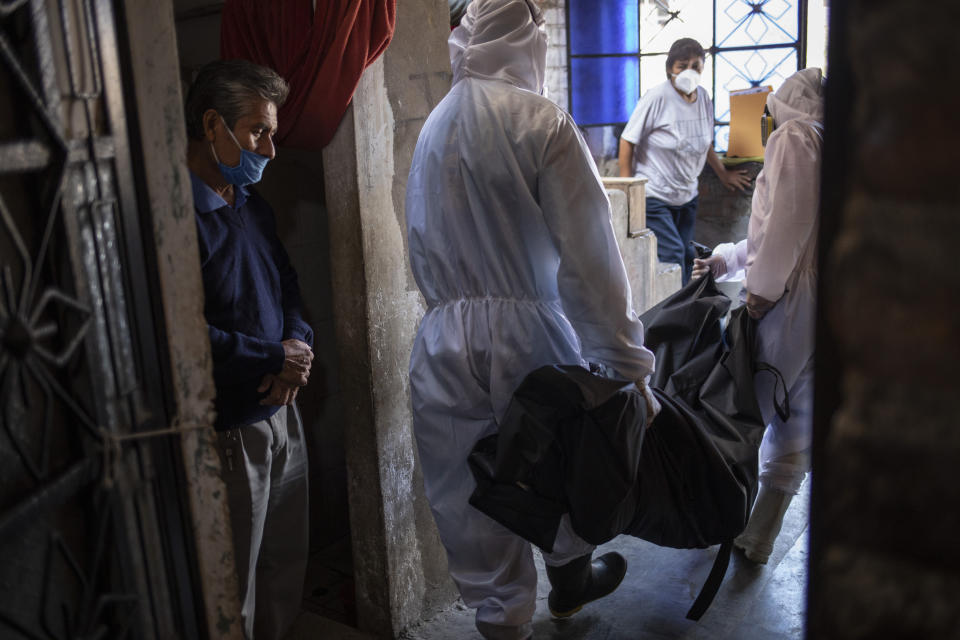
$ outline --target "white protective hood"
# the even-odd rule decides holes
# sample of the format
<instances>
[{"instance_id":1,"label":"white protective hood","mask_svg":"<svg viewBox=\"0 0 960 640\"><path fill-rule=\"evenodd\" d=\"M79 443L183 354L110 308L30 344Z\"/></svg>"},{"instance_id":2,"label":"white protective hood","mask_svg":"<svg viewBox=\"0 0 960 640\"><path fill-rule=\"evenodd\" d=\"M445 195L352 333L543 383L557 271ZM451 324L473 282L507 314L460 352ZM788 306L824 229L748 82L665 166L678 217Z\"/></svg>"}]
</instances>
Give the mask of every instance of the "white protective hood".
<instances>
[{"instance_id":1,"label":"white protective hood","mask_svg":"<svg viewBox=\"0 0 960 640\"><path fill-rule=\"evenodd\" d=\"M539 8L530 0L472 0L459 26L453 30L448 40L454 84L466 77L503 80L518 87L538 93L542 92L545 74L547 41L543 17Z\"/></svg>"},{"instance_id":2,"label":"white protective hood","mask_svg":"<svg viewBox=\"0 0 960 640\"><path fill-rule=\"evenodd\" d=\"M799 119L809 119L819 123L823 123L823 110L824 84L821 69L813 67L799 71L788 78L777 92L768 96L767 106L774 119L775 126L780 126L790 120Z\"/></svg>"},{"instance_id":3,"label":"white protective hood","mask_svg":"<svg viewBox=\"0 0 960 640\"><path fill-rule=\"evenodd\" d=\"M439 340L462 343L453 351L467 354L490 329L486 324L495 318L497 339L486 358L497 378L488 382L498 418L523 376L542 364L599 362L635 380L653 371L653 355L643 347L643 329L632 308L630 288L613 231L609 202L589 151L570 115L537 93L542 83L546 44L540 12L530 0L474 0L449 40L456 81L423 125L411 165L405 198L411 268L430 309L423 322L411 366L414 385L431 365L421 359L421 347ZM425 384L435 392L453 379L448 371ZM447 316L462 307L464 318L455 332Z\"/></svg>"},{"instance_id":4,"label":"white protective hood","mask_svg":"<svg viewBox=\"0 0 960 640\"><path fill-rule=\"evenodd\" d=\"M813 68L795 72L767 102L776 126L767 143L764 167L757 179L748 231L746 270L746 290L777 303L760 324L758 339L758 357L778 368L790 390L797 383L814 352L814 336L817 278L817 245L820 181L823 140L823 86L820 69ZM780 454L801 450L810 445L810 422L798 418L781 427L777 436ZM798 405L794 410L803 413L804 409Z\"/></svg>"},{"instance_id":5,"label":"white protective hood","mask_svg":"<svg viewBox=\"0 0 960 640\"><path fill-rule=\"evenodd\" d=\"M748 239L735 245L722 244L714 252L724 257L728 274L734 274L740 269L746 269L746 291L778 303L760 325L760 350L765 360L779 369L790 387L814 352L813 336L817 277L817 232L823 137L823 81L820 69L810 68L795 73L766 101L776 126L766 146L764 166L756 181L748 230Z\"/></svg>"}]
</instances>

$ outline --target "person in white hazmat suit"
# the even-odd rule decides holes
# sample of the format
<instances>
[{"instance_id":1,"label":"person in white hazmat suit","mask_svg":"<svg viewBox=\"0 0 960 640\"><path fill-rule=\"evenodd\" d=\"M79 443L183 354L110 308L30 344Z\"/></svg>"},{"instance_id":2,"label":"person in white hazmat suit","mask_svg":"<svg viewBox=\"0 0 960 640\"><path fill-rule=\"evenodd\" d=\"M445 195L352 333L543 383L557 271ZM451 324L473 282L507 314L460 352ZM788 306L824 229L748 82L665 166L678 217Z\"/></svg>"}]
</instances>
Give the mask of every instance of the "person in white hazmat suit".
<instances>
[{"instance_id":1,"label":"person in white hazmat suit","mask_svg":"<svg viewBox=\"0 0 960 640\"><path fill-rule=\"evenodd\" d=\"M531 545L467 503L475 484L466 460L476 441L495 432L515 389L526 375L542 365L602 363L640 384L647 398L650 419L658 408L644 382L654 368L654 357L643 345L643 328L632 307L630 289L612 227L609 202L589 151L571 117L542 95L547 43L541 12L531 0L474 0L449 39L453 76L452 89L428 117L417 143L407 186L406 213L411 268L428 307L417 334L409 364L414 427L427 495L447 555L449 569L466 604L476 610L476 625L485 638L515 640L531 637L537 578ZM593 547L576 536L565 516L552 552L544 554L552 589L547 602L554 616L570 616L586 603L615 590L626 572L626 560L614 552L592 560Z\"/></svg>"},{"instance_id":2,"label":"person in white hazmat suit","mask_svg":"<svg viewBox=\"0 0 960 640\"><path fill-rule=\"evenodd\" d=\"M785 422L774 412L774 399L783 400L772 375L761 373L756 376L757 397L768 426L760 449L760 489L746 529L733 543L753 562L766 563L782 524L784 514L808 471L812 431L814 334L817 278L817 237L821 163L823 143L823 81L820 69L811 68L795 72L766 102L775 127L766 143L764 167L757 178L746 240L718 245L710 258L695 261L693 276L700 277L710 270L721 280L732 277L744 269L747 313L759 320L757 359L775 367L782 375L789 394L789 417Z\"/></svg>"}]
</instances>

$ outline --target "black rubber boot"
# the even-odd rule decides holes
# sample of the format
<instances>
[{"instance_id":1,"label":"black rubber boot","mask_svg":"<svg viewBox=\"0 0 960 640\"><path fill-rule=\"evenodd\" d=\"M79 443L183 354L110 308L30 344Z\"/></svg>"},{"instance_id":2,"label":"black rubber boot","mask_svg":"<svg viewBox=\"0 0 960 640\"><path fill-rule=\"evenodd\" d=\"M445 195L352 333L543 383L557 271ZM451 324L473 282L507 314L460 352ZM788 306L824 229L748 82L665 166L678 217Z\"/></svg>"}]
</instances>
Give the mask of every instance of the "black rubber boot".
<instances>
[{"instance_id":1,"label":"black rubber boot","mask_svg":"<svg viewBox=\"0 0 960 640\"><path fill-rule=\"evenodd\" d=\"M619 585L625 576L627 565L626 559L617 552L610 552L591 562L592 554L582 556L562 566L556 567L547 566L546 570L552 589L548 597L548 606L553 617L562 618L569 617L577 612L586 604L612 593Z\"/></svg>"}]
</instances>

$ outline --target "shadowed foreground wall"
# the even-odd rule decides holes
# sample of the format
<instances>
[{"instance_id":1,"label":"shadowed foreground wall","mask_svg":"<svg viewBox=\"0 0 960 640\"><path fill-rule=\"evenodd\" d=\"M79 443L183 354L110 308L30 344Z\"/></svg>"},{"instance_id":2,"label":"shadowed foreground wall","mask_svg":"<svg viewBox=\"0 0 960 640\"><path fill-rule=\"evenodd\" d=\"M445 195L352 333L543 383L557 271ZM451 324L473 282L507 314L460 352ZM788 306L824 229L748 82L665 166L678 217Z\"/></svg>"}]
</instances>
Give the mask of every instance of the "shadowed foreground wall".
<instances>
[{"instance_id":1,"label":"shadowed foreground wall","mask_svg":"<svg viewBox=\"0 0 960 640\"><path fill-rule=\"evenodd\" d=\"M954 62L960 7L954 0L939 0L918 4L878 0L833 3L823 202L822 261L811 547L811 575L807 638L960 638L960 549L955 540L960 527L960 431L957 427L957 364L960 360L960 272L956 265L956 249L960 234L960 192L955 174L956 151L960 143L955 115L960 111L960 75Z\"/></svg>"}]
</instances>

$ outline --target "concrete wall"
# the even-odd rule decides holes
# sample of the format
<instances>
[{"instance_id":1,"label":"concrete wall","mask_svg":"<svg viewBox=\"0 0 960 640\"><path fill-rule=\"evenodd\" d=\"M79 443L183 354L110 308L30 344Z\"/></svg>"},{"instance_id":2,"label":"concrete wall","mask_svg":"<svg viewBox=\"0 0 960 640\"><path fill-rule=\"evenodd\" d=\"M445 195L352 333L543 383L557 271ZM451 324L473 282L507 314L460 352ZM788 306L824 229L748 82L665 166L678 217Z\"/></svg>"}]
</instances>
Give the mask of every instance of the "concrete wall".
<instances>
[{"instance_id":1,"label":"concrete wall","mask_svg":"<svg viewBox=\"0 0 960 640\"><path fill-rule=\"evenodd\" d=\"M392 635L455 598L433 521L422 490L412 432L407 369L411 345L424 308L408 266L403 205L406 180L416 138L427 115L448 90L451 77L447 55L448 9L445 0L409 0L398 3L397 32L385 55L365 72L349 109L332 143L323 151L324 178L328 202L335 329L339 353L353 542L358 618L363 628L384 636Z\"/></svg>"},{"instance_id":2,"label":"concrete wall","mask_svg":"<svg viewBox=\"0 0 960 640\"><path fill-rule=\"evenodd\" d=\"M926 63L953 55L960 19L960 8L954 0L932 0L919 9L903 3L855 0L831 5L831 74L828 84L821 246L822 261L811 545L811 569L808 638L960 638L960 549L955 540L960 527L960 489L955 476L960 464L960 432L957 428L957 364L960 360L960 271L956 266L957 242L960 237L960 185L956 178L955 151L960 145L955 115L960 107L960 73L955 66Z\"/></svg>"},{"instance_id":3,"label":"concrete wall","mask_svg":"<svg viewBox=\"0 0 960 640\"><path fill-rule=\"evenodd\" d=\"M314 361L309 384L298 393L297 399L304 425L309 457L310 515L310 545L312 550L322 549L350 535L346 462L344 444L344 425L330 273L330 258L327 211L325 200L322 152L280 148L265 172L258 189L276 211L278 233L298 274L306 319L314 330Z\"/></svg>"},{"instance_id":4,"label":"concrete wall","mask_svg":"<svg viewBox=\"0 0 960 640\"><path fill-rule=\"evenodd\" d=\"M720 181L715 172L709 165L705 165L698 181L698 193L699 199L695 235L695 240L712 248L722 242L736 242L746 237L751 208L754 182L745 192L728 190ZM754 180L764 165L759 162L748 162L731 167L747 171L747 176Z\"/></svg>"},{"instance_id":5,"label":"concrete wall","mask_svg":"<svg viewBox=\"0 0 960 640\"><path fill-rule=\"evenodd\" d=\"M220 12L223 3L209 0L171 0L174 6L176 22L176 35L180 66L181 79L185 90L192 79L192 72L208 62L219 58L220 27Z\"/></svg>"},{"instance_id":6,"label":"concrete wall","mask_svg":"<svg viewBox=\"0 0 960 640\"><path fill-rule=\"evenodd\" d=\"M610 200L613 228L631 288L633 307L637 314L641 314L680 288L681 284L681 271L679 265L662 263L657 259L657 240L653 231L646 227L645 204L645 178L604 178L603 182Z\"/></svg>"}]
</instances>

